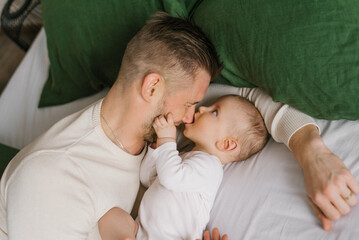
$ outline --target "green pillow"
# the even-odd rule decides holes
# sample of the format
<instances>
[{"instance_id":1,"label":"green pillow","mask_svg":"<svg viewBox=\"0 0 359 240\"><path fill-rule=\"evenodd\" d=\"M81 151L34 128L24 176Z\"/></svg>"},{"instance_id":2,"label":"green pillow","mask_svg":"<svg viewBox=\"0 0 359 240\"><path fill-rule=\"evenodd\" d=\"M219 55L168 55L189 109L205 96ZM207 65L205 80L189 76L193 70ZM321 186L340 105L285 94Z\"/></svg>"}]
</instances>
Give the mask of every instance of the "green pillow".
<instances>
[{"instance_id":1,"label":"green pillow","mask_svg":"<svg viewBox=\"0 0 359 240\"><path fill-rule=\"evenodd\" d=\"M0 176L1 176L11 159L17 154L19 150L13 148L2 144L0 142Z\"/></svg>"},{"instance_id":2,"label":"green pillow","mask_svg":"<svg viewBox=\"0 0 359 240\"><path fill-rule=\"evenodd\" d=\"M124 51L128 42L143 25L150 15L158 11L165 11L174 16L188 17L188 13L196 4L196 0L175 1L171 0L104 0L100 1L78 0L42 0L42 17L47 39L48 52L50 61L50 68L49 75L42 92L39 107L63 104L79 98L91 95L106 87L110 87L117 77Z\"/></svg>"},{"instance_id":3,"label":"green pillow","mask_svg":"<svg viewBox=\"0 0 359 240\"><path fill-rule=\"evenodd\" d=\"M320 0L304 0L300 1L280 0L222 0L219 5L218 0L206 0L201 3L194 13L193 19L211 39L216 47L224 64L224 70L216 81L240 87L261 87L271 95L275 101L280 101L288 104L316 118L331 119L359 119L359 0L340 0L336 1Z\"/></svg>"}]
</instances>

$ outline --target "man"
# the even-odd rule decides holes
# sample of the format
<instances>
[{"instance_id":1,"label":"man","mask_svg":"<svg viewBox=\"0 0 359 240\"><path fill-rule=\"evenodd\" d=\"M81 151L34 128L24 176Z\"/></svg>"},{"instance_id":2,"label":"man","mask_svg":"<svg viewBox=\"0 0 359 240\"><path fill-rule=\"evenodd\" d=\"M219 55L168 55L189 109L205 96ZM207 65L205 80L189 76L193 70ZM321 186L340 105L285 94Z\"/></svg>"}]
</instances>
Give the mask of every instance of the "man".
<instances>
[{"instance_id":1,"label":"man","mask_svg":"<svg viewBox=\"0 0 359 240\"><path fill-rule=\"evenodd\" d=\"M139 167L146 150L146 142L153 140L152 122L154 117L171 111L177 125L182 122L192 122L196 103L203 98L211 80L220 72L220 66L215 49L199 28L186 21L161 13L156 16L131 40L126 50L118 77L105 99L97 102L82 111L71 115L60 121L31 144L23 149L10 163L1 180L0 221L0 239L99 239L97 222L108 210L116 206L128 212L132 209L139 187Z\"/></svg>"},{"instance_id":2,"label":"man","mask_svg":"<svg viewBox=\"0 0 359 240\"><path fill-rule=\"evenodd\" d=\"M105 98L79 112L64 118L15 156L5 171L1 180L0 219L0 239L99 239L97 221L111 208L118 207L128 212L132 209L139 186L139 167L146 150L146 142L153 141L153 130L151 126L154 117L171 112L176 124L192 122L196 104L203 98L211 80L219 73L221 67L215 50L210 42L198 28L187 21L171 17L164 13L157 13L128 44L117 80ZM325 146L312 119L298 112L293 117L286 115L286 111L280 111L281 118L289 118L296 122L296 128L285 128L282 141L288 143L303 168L309 195L329 219L334 220L348 209L333 207L327 211L323 201L316 194L329 186L336 191L331 197L347 197L348 191L358 192L349 172L337 157L332 154ZM318 159L323 159L331 165L317 165ZM341 186L328 184L333 179ZM267 128L274 119L266 120ZM351 198L346 201L349 205L354 204ZM271 126L272 135L278 131ZM327 175L318 179L323 172ZM343 178L337 182L336 178Z\"/></svg>"}]
</instances>

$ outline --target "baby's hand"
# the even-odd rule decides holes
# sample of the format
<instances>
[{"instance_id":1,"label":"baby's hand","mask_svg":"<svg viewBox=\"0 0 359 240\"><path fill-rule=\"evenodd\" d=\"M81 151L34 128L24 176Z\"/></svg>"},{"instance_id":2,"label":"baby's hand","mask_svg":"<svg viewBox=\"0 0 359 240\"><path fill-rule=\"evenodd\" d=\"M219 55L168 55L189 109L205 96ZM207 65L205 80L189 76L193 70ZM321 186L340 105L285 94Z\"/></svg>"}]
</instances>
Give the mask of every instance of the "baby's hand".
<instances>
[{"instance_id":1,"label":"baby's hand","mask_svg":"<svg viewBox=\"0 0 359 240\"><path fill-rule=\"evenodd\" d=\"M153 123L153 126L157 135L157 146L159 146L166 142L170 141L175 142L176 138L176 127L174 123L173 118L171 113L167 113L167 119L162 115L156 118Z\"/></svg>"}]
</instances>

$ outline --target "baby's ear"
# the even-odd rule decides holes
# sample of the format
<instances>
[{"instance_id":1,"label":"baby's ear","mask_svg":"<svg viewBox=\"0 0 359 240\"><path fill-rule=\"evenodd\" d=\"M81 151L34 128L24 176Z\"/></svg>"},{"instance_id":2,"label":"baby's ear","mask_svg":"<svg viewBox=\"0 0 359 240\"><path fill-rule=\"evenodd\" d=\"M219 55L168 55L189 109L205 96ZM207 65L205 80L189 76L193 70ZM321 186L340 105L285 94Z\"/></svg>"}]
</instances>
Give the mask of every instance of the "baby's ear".
<instances>
[{"instance_id":1,"label":"baby's ear","mask_svg":"<svg viewBox=\"0 0 359 240\"><path fill-rule=\"evenodd\" d=\"M236 150L240 149L239 148L238 141L235 139L231 137L227 137L225 138L220 140L216 142L216 147L221 151L228 152Z\"/></svg>"}]
</instances>

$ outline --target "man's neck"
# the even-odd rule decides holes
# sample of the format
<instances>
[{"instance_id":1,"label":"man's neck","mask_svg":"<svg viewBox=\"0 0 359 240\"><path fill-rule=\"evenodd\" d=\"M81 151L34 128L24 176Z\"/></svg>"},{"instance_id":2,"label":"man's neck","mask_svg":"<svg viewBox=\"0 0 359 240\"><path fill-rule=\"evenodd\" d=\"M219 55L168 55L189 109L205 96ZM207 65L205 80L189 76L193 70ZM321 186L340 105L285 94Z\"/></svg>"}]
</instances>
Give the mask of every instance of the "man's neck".
<instances>
[{"instance_id":1,"label":"man's neck","mask_svg":"<svg viewBox=\"0 0 359 240\"><path fill-rule=\"evenodd\" d=\"M121 95L120 97L113 87L103 101L101 109L102 114L106 120L106 122L101 118L101 125L104 131L109 138L113 142L120 147L123 146L124 150L134 155L141 153L143 148L145 144L143 137L142 121L143 117L139 116L139 109L134 107L136 100L132 97L131 93Z\"/></svg>"}]
</instances>

